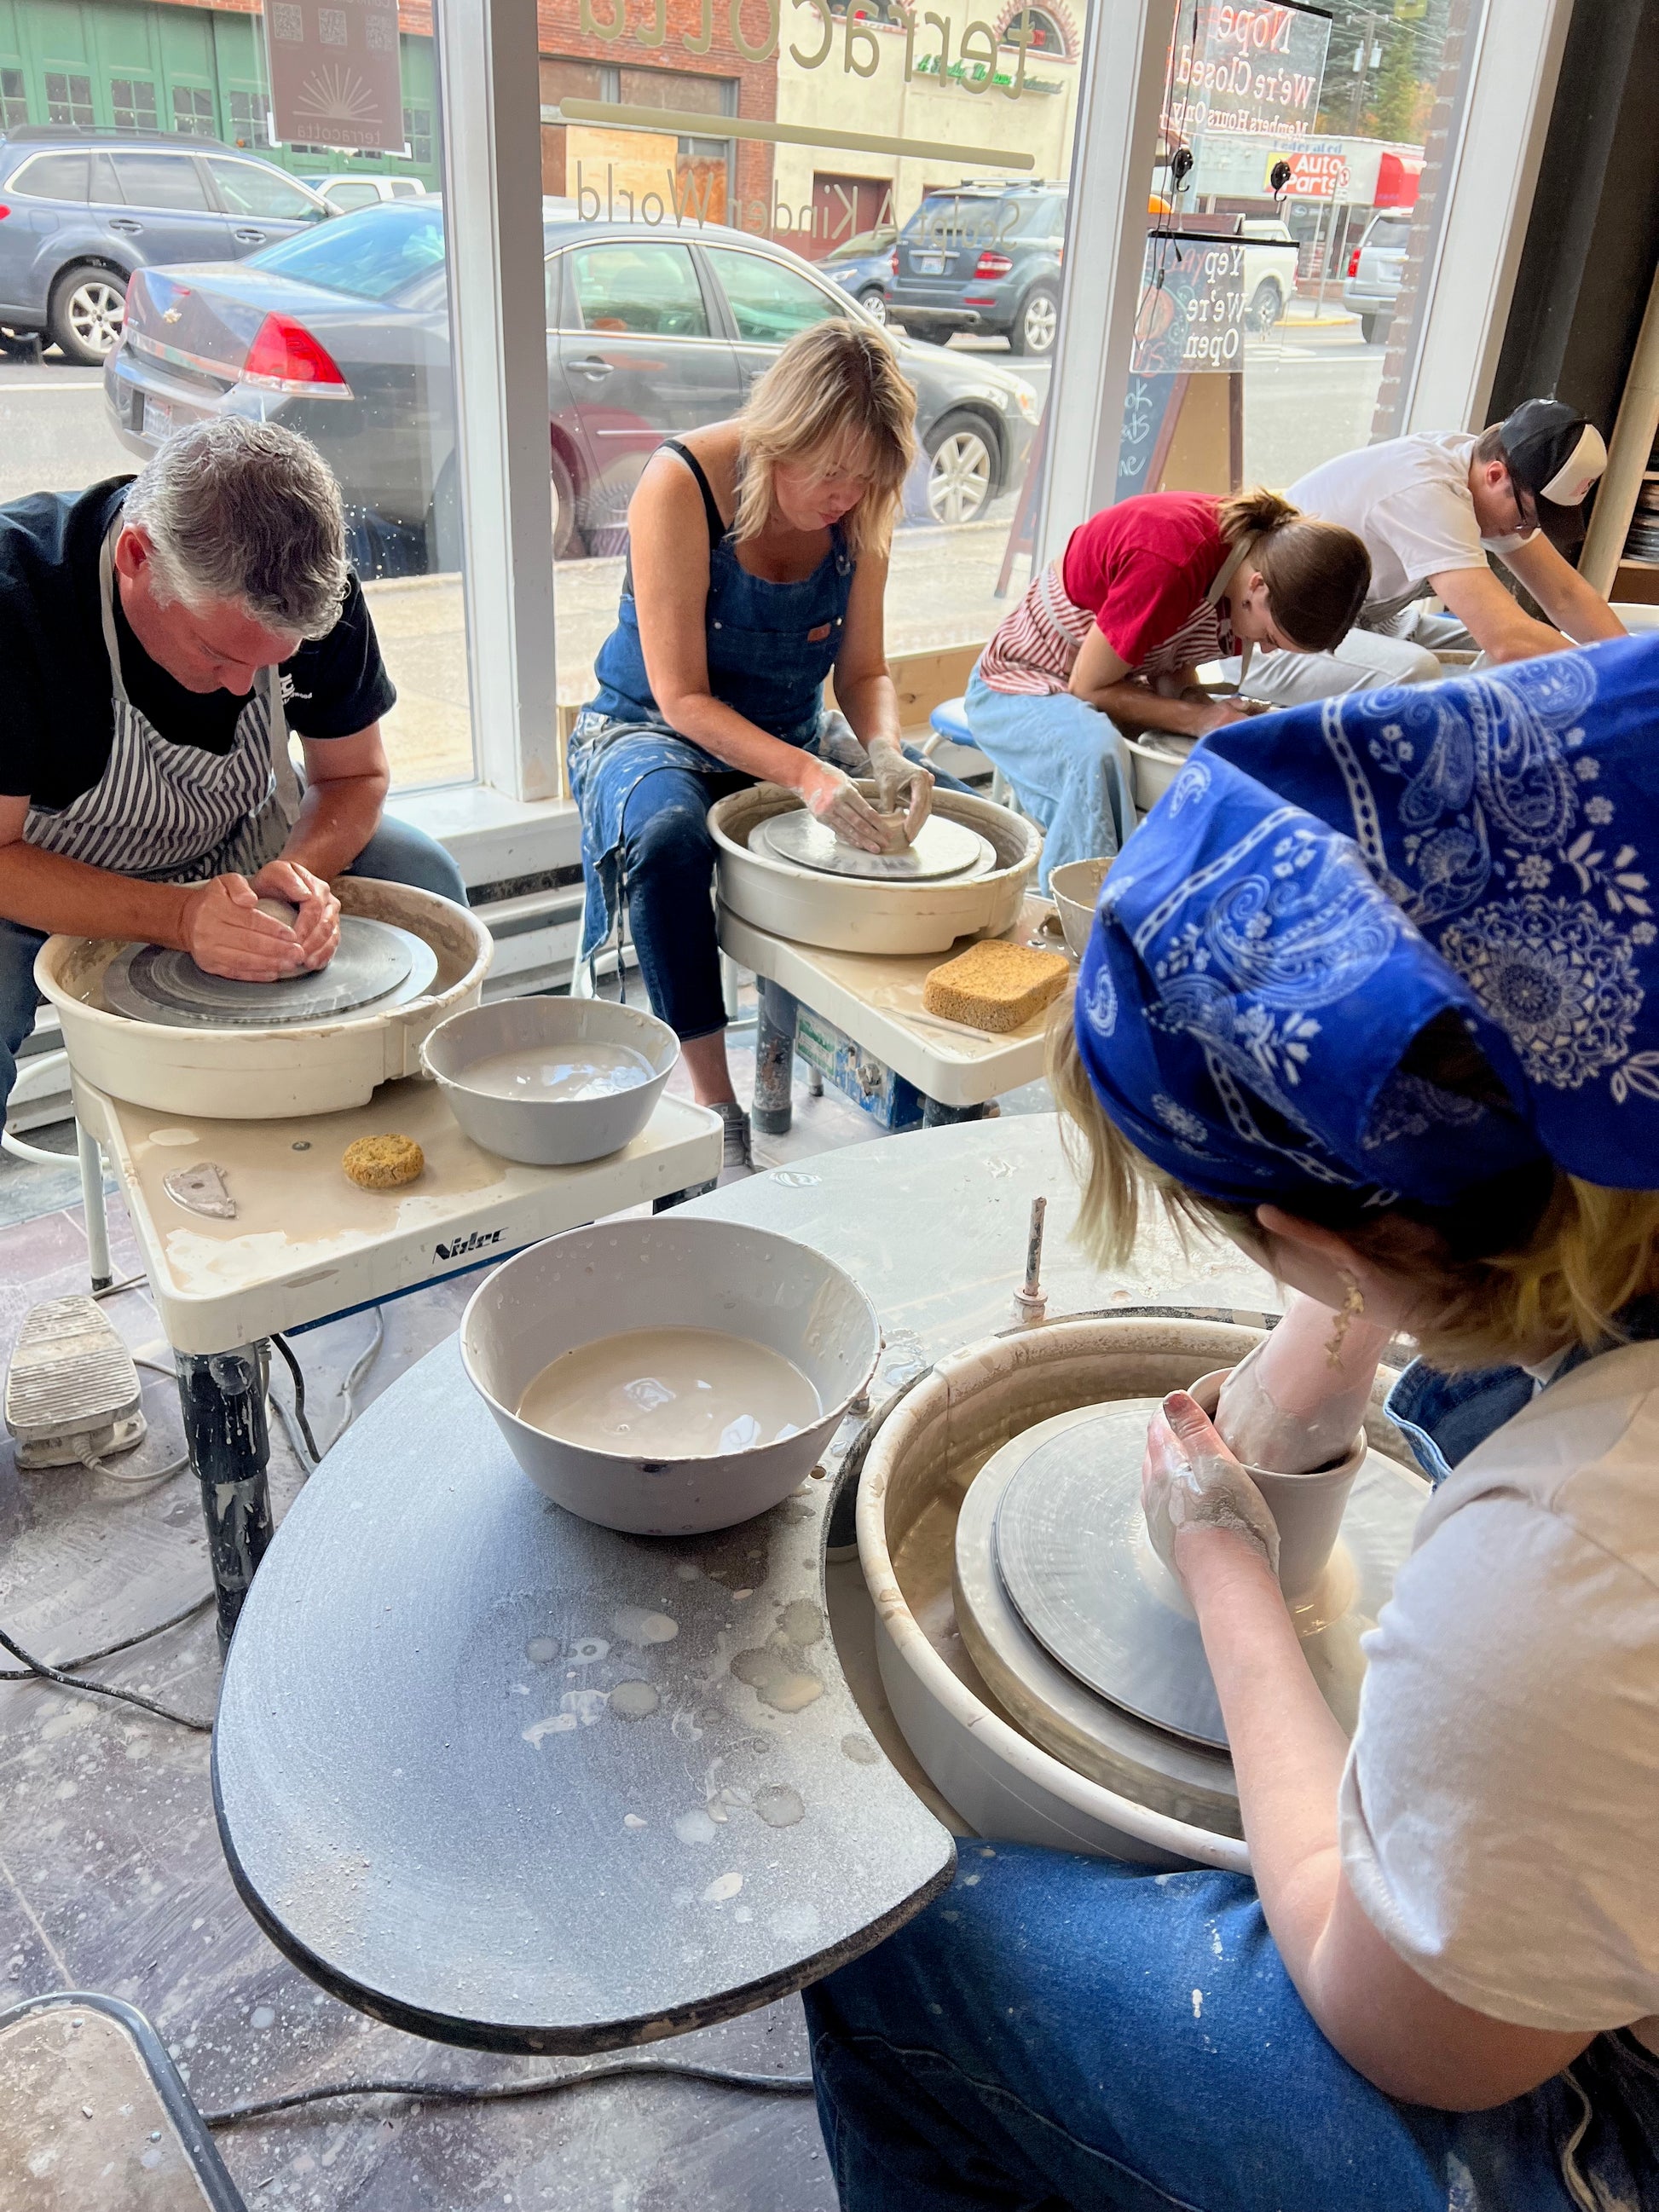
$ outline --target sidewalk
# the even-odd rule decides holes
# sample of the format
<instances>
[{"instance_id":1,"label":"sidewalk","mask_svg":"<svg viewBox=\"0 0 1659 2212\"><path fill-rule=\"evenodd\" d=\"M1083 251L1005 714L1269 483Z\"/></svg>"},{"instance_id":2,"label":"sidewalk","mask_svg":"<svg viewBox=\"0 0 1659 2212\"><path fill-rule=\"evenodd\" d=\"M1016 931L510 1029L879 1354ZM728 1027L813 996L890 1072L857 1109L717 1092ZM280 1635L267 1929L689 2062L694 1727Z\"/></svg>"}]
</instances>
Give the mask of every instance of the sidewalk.
<instances>
[{"instance_id":1,"label":"sidewalk","mask_svg":"<svg viewBox=\"0 0 1659 2212\"><path fill-rule=\"evenodd\" d=\"M363 588L399 699L384 725L395 789L470 778L473 771L463 594L460 575L453 574L369 583ZM891 654L983 641L1025 587L1030 565L1024 556L1015 564L1006 599L994 597L1012 517L1013 501L1004 499L991 520L965 526L902 529L895 537L887 598L887 648ZM555 569L558 703L580 706L592 692L592 660L614 622L625 563L620 557L561 562Z\"/></svg>"}]
</instances>

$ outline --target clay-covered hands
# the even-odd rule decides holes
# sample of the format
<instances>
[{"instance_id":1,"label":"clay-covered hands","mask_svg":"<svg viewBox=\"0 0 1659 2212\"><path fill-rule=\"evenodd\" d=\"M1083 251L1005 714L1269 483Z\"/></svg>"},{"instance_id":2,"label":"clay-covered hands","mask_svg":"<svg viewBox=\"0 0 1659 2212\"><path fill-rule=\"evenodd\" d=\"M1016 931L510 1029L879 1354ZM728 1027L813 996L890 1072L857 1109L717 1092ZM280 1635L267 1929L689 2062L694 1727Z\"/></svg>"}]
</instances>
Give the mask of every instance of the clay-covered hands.
<instances>
[{"instance_id":1,"label":"clay-covered hands","mask_svg":"<svg viewBox=\"0 0 1659 2212\"><path fill-rule=\"evenodd\" d=\"M306 963L301 941L291 927L258 910L259 894L244 876L228 872L191 890L186 895L182 923L183 947L206 972L239 981L274 981L301 972Z\"/></svg>"},{"instance_id":2,"label":"clay-covered hands","mask_svg":"<svg viewBox=\"0 0 1659 2212\"><path fill-rule=\"evenodd\" d=\"M870 739L866 748L876 788L876 808L879 814L890 817L904 810L903 838L906 845L913 842L931 811L933 787L933 773L923 765L908 760L896 744L884 738Z\"/></svg>"},{"instance_id":3,"label":"clay-covered hands","mask_svg":"<svg viewBox=\"0 0 1659 2212\"><path fill-rule=\"evenodd\" d=\"M1338 1315L1294 1291L1286 1301L1285 1317L1221 1383L1214 1426L1228 1447L1249 1465L1284 1474L1304 1474L1330 1465L1343 1457L1353 1444L1364 1419L1385 1333L1357 1321L1340 1332Z\"/></svg>"},{"instance_id":4,"label":"clay-covered hands","mask_svg":"<svg viewBox=\"0 0 1659 2212\"><path fill-rule=\"evenodd\" d=\"M301 947L302 968L313 972L327 965L339 946L341 907L328 882L300 864L280 858L264 866L252 879L253 889L260 897L283 899L298 908L291 929Z\"/></svg>"},{"instance_id":5,"label":"clay-covered hands","mask_svg":"<svg viewBox=\"0 0 1659 2212\"><path fill-rule=\"evenodd\" d=\"M888 848L888 837L878 813L858 790L852 778L838 769L810 755L802 755L798 789L807 809L845 842L872 854L884 854Z\"/></svg>"},{"instance_id":6,"label":"clay-covered hands","mask_svg":"<svg viewBox=\"0 0 1659 2212\"><path fill-rule=\"evenodd\" d=\"M1170 1395L1149 1426L1142 1475L1143 1504L1153 1547L1177 1580L1184 1581L1181 1562L1183 1534L1204 1526L1233 1532L1255 1547L1276 1576L1279 1555L1279 1534L1264 1498L1194 1400L1184 1391Z\"/></svg>"}]
</instances>

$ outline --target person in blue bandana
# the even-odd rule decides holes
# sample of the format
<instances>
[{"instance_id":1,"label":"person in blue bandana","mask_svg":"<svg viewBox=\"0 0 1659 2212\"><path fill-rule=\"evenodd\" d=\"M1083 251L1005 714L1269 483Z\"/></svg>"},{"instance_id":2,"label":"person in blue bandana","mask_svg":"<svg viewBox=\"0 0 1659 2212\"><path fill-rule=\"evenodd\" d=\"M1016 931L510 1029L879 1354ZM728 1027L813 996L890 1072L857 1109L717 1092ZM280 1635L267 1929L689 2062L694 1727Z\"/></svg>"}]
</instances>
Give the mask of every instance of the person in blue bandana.
<instances>
[{"instance_id":1,"label":"person in blue bandana","mask_svg":"<svg viewBox=\"0 0 1659 2212\"><path fill-rule=\"evenodd\" d=\"M1625 2212L1659 2204L1659 761L1653 746L1659 639L1616 641L1452 682L1335 698L1212 733L1125 848L1107 881L1056 1054L1055 1085L1089 1155L1083 1229L1103 1262L1122 1261L1144 1199L1234 1239L1288 1289L1284 1320L1224 1386L1214 1425L1181 1392L1152 1423L1143 1477L1150 1530L1194 1606L1224 1716L1255 1876L1147 1869L1006 1844L888 1942L806 1993L821 2112L844 2212L1194 2206L1212 2212ZM1419 1348L1389 1405L1436 1486L1376 1630L1352 1744L1315 1688L1271 1566L1278 1532L1241 1462L1316 1465L1351 1442L1387 1340L1402 1333Z\"/></svg>"},{"instance_id":2,"label":"person in blue bandana","mask_svg":"<svg viewBox=\"0 0 1659 2212\"><path fill-rule=\"evenodd\" d=\"M715 850L705 819L714 802L761 779L796 789L806 808L853 845L884 851L886 834L854 777L874 776L881 811L916 804L931 773L901 750L898 702L884 653L883 617L889 538L915 453L915 397L882 333L860 320L831 319L796 335L755 386L740 416L666 441L647 465L629 508L630 553L616 627L595 660L599 690L575 722L568 757L580 817L586 897L579 966L587 969L626 910L652 1009L677 1031L697 1101L717 1108L726 1122L725 1178L750 1171L750 1126L731 1084L711 886ZM824 709L822 686L833 671L838 709Z\"/></svg>"}]
</instances>

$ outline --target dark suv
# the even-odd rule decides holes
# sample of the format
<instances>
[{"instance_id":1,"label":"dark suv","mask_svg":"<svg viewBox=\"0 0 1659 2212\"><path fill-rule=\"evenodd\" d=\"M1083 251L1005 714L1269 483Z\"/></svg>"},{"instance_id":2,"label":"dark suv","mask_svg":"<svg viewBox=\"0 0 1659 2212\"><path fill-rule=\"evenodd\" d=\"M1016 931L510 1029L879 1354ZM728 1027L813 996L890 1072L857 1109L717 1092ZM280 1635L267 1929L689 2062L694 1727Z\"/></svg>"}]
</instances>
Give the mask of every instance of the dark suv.
<instances>
[{"instance_id":1,"label":"dark suv","mask_svg":"<svg viewBox=\"0 0 1659 2212\"><path fill-rule=\"evenodd\" d=\"M973 185L931 192L903 227L894 248L886 300L887 317L916 337L943 345L958 330L1006 336L1015 354L1044 356L1052 350L1057 331L1067 197L1065 186L1036 184Z\"/></svg>"},{"instance_id":2,"label":"dark suv","mask_svg":"<svg viewBox=\"0 0 1659 2212\"><path fill-rule=\"evenodd\" d=\"M319 196L271 163L216 141L168 135L43 127L17 129L0 137L0 325L15 333L44 333L71 362L101 366L119 338L127 280L137 267L244 258L329 216L332 211Z\"/></svg>"}]
</instances>

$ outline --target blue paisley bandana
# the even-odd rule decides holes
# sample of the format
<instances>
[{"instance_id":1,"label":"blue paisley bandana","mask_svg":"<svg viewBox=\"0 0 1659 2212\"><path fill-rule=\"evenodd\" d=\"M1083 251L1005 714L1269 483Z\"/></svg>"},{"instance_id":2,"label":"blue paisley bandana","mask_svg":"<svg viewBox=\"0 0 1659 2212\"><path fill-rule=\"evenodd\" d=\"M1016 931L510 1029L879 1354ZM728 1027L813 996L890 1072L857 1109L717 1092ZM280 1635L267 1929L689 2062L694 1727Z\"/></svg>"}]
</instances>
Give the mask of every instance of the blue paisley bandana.
<instances>
[{"instance_id":1,"label":"blue paisley bandana","mask_svg":"<svg viewBox=\"0 0 1659 2212\"><path fill-rule=\"evenodd\" d=\"M1105 1112L1145 1156L1199 1193L1241 1202L1447 1203L1502 1172L1547 1158L1585 1181L1617 1187L1659 1187L1659 950L1650 875L1659 842L1659 635L1611 642L1436 684L1349 695L1238 724L1206 739L1127 845L1107 880L1076 994L1075 1028L1081 1054ZM1429 1024L1461 1023L1499 1079L1509 1109L1445 1091L1411 1068L1411 1046Z\"/></svg>"}]
</instances>

